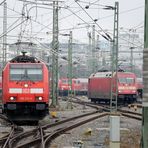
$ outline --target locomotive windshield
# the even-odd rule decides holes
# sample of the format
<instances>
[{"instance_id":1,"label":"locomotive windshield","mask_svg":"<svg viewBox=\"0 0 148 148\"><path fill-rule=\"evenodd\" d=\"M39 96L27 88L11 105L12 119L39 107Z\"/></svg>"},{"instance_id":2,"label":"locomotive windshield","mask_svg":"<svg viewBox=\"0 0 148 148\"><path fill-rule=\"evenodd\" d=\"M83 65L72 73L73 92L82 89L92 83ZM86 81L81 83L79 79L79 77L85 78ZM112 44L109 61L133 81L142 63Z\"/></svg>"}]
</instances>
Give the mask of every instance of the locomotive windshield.
<instances>
[{"instance_id":1,"label":"locomotive windshield","mask_svg":"<svg viewBox=\"0 0 148 148\"><path fill-rule=\"evenodd\" d=\"M119 83L134 84L133 83L135 82L134 78L126 77L122 77L124 78L119 78Z\"/></svg>"},{"instance_id":2,"label":"locomotive windshield","mask_svg":"<svg viewBox=\"0 0 148 148\"><path fill-rule=\"evenodd\" d=\"M26 80L37 81L41 81L43 78L42 65L29 65L25 64L25 65L20 64L18 65L10 65L10 80L15 81L22 81Z\"/></svg>"}]
</instances>

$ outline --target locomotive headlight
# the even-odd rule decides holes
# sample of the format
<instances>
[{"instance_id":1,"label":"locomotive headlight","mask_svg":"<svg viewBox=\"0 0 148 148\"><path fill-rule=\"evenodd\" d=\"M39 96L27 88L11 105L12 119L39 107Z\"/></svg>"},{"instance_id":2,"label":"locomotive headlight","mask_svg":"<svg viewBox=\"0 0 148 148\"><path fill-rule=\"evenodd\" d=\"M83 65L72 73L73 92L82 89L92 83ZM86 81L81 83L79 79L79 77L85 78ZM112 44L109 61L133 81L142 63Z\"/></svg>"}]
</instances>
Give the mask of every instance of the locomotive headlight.
<instances>
[{"instance_id":1,"label":"locomotive headlight","mask_svg":"<svg viewBox=\"0 0 148 148\"><path fill-rule=\"evenodd\" d=\"M28 84L24 84L24 87L27 88L28 86Z\"/></svg>"},{"instance_id":2,"label":"locomotive headlight","mask_svg":"<svg viewBox=\"0 0 148 148\"><path fill-rule=\"evenodd\" d=\"M15 100L15 97L10 97L10 100L13 101Z\"/></svg>"},{"instance_id":3,"label":"locomotive headlight","mask_svg":"<svg viewBox=\"0 0 148 148\"><path fill-rule=\"evenodd\" d=\"M42 97L38 97L38 100L41 101L42 101L43 98Z\"/></svg>"},{"instance_id":4,"label":"locomotive headlight","mask_svg":"<svg viewBox=\"0 0 148 148\"><path fill-rule=\"evenodd\" d=\"M43 97L39 96L41 97L36 97L37 102L38 101L42 101L43 99Z\"/></svg>"}]
</instances>

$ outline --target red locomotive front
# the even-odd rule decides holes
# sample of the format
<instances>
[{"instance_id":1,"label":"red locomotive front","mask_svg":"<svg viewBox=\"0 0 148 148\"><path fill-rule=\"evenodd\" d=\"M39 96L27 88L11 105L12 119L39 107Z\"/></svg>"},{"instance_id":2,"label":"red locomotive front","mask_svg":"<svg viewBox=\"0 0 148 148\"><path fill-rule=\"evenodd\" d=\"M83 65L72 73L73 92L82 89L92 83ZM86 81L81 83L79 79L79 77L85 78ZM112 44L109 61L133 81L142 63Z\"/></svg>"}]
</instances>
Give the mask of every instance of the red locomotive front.
<instances>
[{"instance_id":1,"label":"red locomotive front","mask_svg":"<svg viewBox=\"0 0 148 148\"><path fill-rule=\"evenodd\" d=\"M59 93L60 96L67 96L68 94L68 92L71 88L68 82L68 78L61 78L59 81L58 85Z\"/></svg>"},{"instance_id":2,"label":"red locomotive front","mask_svg":"<svg viewBox=\"0 0 148 148\"><path fill-rule=\"evenodd\" d=\"M129 102L133 102L137 100L137 90L136 75L134 73L124 72L118 72L118 96L120 101Z\"/></svg>"},{"instance_id":3,"label":"red locomotive front","mask_svg":"<svg viewBox=\"0 0 148 148\"><path fill-rule=\"evenodd\" d=\"M6 65L3 71L2 78L3 78L2 85L3 89L2 90L2 97L4 113L12 120L17 120L15 121L22 120L37 121L41 119L46 116L48 112L49 94L49 75L48 70L46 66L43 62L37 60L33 57L28 57L30 56L22 55L24 56L19 56L13 59L9 62Z\"/></svg>"},{"instance_id":4,"label":"red locomotive front","mask_svg":"<svg viewBox=\"0 0 148 148\"><path fill-rule=\"evenodd\" d=\"M72 87L71 89L70 82L68 81L71 81L67 78L61 78L59 81L58 87L59 89L59 95L62 96L67 96L69 91L72 90L72 93L76 95L80 95L84 90L86 94L87 89L86 91L87 88L85 87L87 87L85 83L83 85L81 82L82 79L77 78L73 78L72 81Z\"/></svg>"}]
</instances>

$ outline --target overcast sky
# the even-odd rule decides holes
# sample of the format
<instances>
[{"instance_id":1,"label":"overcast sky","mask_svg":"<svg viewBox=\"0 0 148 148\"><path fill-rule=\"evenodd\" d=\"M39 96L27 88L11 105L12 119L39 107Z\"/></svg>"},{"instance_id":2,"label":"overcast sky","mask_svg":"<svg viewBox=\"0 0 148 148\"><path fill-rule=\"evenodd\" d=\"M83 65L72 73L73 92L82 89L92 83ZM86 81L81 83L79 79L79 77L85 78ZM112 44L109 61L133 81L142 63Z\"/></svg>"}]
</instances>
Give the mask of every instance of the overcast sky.
<instances>
[{"instance_id":1,"label":"overcast sky","mask_svg":"<svg viewBox=\"0 0 148 148\"><path fill-rule=\"evenodd\" d=\"M92 24L92 19L98 19L96 29L100 31L100 28L112 34L113 30L113 21L114 19L113 14L114 14L113 10L104 10L104 5L114 6L115 2L114 0L79 0L76 2L73 0L64 0L58 4L62 7L59 11L59 27L60 33L68 33L72 28L73 34L73 38L78 41L83 42L88 42L87 32L92 30L87 26ZM8 8L8 31L10 31L8 35L8 42L11 43L16 42L21 31L22 41L46 42L50 42L52 38L52 6L38 5L29 4L25 4L25 15L31 17L27 22L25 18L21 19L21 14L23 3L18 0L7 0ZM134 29L138 32L143 36L144 14L144 0L119 0L119 28L123 27L122 28L122 32L124 30ZM2 28L3 22L3 4L0 7L0 34L2 34L3 26ZM59 36L60 40L67 40L68 37ZM42 1L34 0L27 0L35 3L35 1L39 2ZM18 25L22 20L25 22L21 24L23 25ZM85 9L86 6L89 6L89 9ZM4 0L0 0L0 4L1 2ZM39 8L43 6L45 8ZM33 36L36 39L32 39Z\"/></svg>"}]
</instances>

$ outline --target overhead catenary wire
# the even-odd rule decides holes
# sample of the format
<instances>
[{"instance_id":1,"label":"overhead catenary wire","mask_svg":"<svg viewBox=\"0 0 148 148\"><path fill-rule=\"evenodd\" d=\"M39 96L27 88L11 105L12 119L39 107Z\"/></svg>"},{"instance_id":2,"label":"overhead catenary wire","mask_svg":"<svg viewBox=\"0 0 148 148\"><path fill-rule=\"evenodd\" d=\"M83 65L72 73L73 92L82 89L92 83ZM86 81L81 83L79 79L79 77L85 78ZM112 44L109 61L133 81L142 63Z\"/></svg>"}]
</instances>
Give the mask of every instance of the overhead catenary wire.
<instances>
[{"instance_id":1,"label":"overhead catenary wire","mask_svg":"<svg viewBox=\"0 0 148 148\"><path fill-rule=\"evenodd\" d=\"M144 5L131 9L119 12L119 15L127 13L133 11L143 8L144 8ZM99 19L100 20L105 19L111 17L113 17L113 15L107 15L109 16L105 16Z\"/></svg>"},{"instance_id":2,"label":"overhead catenary wire","mask_svg":"<svg viewBox=\"0 0 148 148\"><path fill-rule=\"evenodd\" d=\"M30 17L29 16L25 16L25 18L29 19L35 22L35 23L39 23L38 24L43 26L47 28L48 29L52 29L47 27L49 26L46 26L41 23L36 21ZM21 13L8 7L7 8L12 11L13 11L18 14L23 15Z\"/></svg>"},{"instance_id":3,"label":"overhead catenary wire","mask_svg":"<svg viewBox=\"0 0 148 148\"><path fill-rule=\"evenodd\" d=\"M40 29L34 36L41 32L42 31L46 28L49 29L49 28L46 27L53 25L52 24L52 23L47 24L49 25L44 26L44 28ZM59 21L63 20L73 15L73 14L73 13L66 16L59 19ZM75 14L80 12L81 11L83 10L79 10L74 12ZM51 30L52 29L50 29L50 30ZM69 29L68 28L68 30L69 30ZM59 31L60 31L60 30L59 29Z\"/></svg>"},{"instance_id":4,"label":"overhead catenary wire","mask_svg":"<svg viewBox=\"0 0 148 148\"><path fill-rule=\"evenodd\" d=\"M82 21L88 25L89 27L92 26L78 15L74 13L71 9L67 8L67 10L71 11L72 13ZM105 36L102 36L103 35L99 32L97 31L99 30L95 30L95 31L103 37ZM108 41L108 38L107 39Z\"/></svg>"},{"instance_id":5,"label":"overhead catenary wire","mask_svg":"<svg viewBox=\"0 0 148 148\"><path fill-rule=\"evenodd\" d=\"M70 11L77 17L86 24L90 27L91 25L79 16L72 11L72 10L68 8L66 8ZM109 41L109 38L102 34L97 30L96 29L94 30L104 38L107 38L105 39ZM133 42L129 42L131 41L125 39L121 37L119 37L120 39L126 41L130 43L131 43ZM137 47L142 47L143 45L142 43L140 46L134 43L133 43L135 46L135 47L139 48ZM112 35L114 33L109 33L108 31L107 35L108 34ZM106 32L104 33L106 34Z\"/></svg>"},{"instance_id":6,"label":"overhead catenary wire","mask_svg":"<svg viewBox=\"0 0 148 148\"><path fill-rule=\"evenodd\" d=\"M1 5L5 2L7 1L5 0L3 0L0 4Z\"/></svg>"},{"instance_id":7,"label":"overhead catenary wire","mask_svg":"<svg viewBox=\"0 0 148 148\"><path fill-rule=\"evenodd\" d=\"M100 28L102 32L104 32L105 35L104 35L100 33L99 34L107 40L110 40L111 38L110 36L108 39L109 34L108 36L107 34L102 28L92 17L79 3L78 0L75 0L75 1L81 8L89 17L94 23L95 24Z\"/></svg>"},{"instance_id":8,"label":"overhead catenary wire","mask_svg":"<svg viewBox=\"0 0 148 148\"><path fill-rule=\"evenodd\" d=\"M139 6L141 7L138 7L128 10L120 12L119 14L127 13L128 12L136 10L143 7L144 6ZM83 10L79 10L75 12L74 12L71 14L64 17L58 20L62 20L65 19L70 16L74 14L75 13L77 13ZM110 16L103 17L98 20L104 19L110 17L114 16L112 15L108 15ZM69 9L72 7L66 6L65 9ZM41 28L43 29L39 31L39 32L45 29L46 28ZM51 25L51 24L51 23L45 27L48 28L46 27ZM65 30L72 30L70 29L62 29ZM86 23L89 24L89 22ZM71 11L72 11L72 10L71 9ZM74 27L73 26L73 28L74 28ZM84 28L85 28L85 27L84 26Z\"/></svg>"},{"instance_id":9,"label":"overhead catenary wire","mask_svg":"<svg viewBox=\"0 0 148 148\"><path fill-rule=\"evenodd\" d=\"M48 27L49 25L46 26L45 24L44 27L51 30L52 29ZM38 24L43 26L43 24L42 23ZM33 22L32 18L28 18L31 19ZM35 21L35 20L34 19L34 21ZM85 27L84 26L84 28L85 28ZM64 29L63 28L63 30L64 30Z\"/></svg>"},{"instance_id":10,"label":"overhead catenary wire","mask_svg":"<svg viewBox=\"0 0 148 148\"><path fill-rule=\"evenodd\" d=\"M81 3L83 3L88 5L89 6L93 5L98 6L105 6L107 5L95 4L101 0L97 0L93 2L88 2L80 0L78 1Z\"/></svg>"},{"instance_id":11,"label":"overhead catenary wire","mask_svg":"<svg viewBox=\"0 0 148 148\"><path fill-rule=\"evenodd\" d=\"M16 20L15 19L15 23L14 21L8 28L7 26L7 30L8 30L14 25L22 18L20 17Z\"/></svg>"},{"instance_id":12,"label":"overhead catenary wire","mask_svg":"<svg viewBox=\"0 0 148 148\"><path fill-rule=\"evenodd\" d=\"M0 36L1 39L2 37L10 32L19 26L27 20L26 18L24 21L20 23L15 26L10 30L9 30L1 35Z\"/></svg>"},{"instance_id":13,"label":"overhead catenary wire","mask_svg":"<svg viewBox=\"0 0 148 148\"><path fill-rule=\"evenodd\" d=\"M80 5L78 0L75 0L75 1L82 9L92 20L105 34L104 36L102 33L102 38L103 36L106 40L110 40L111 41L112 40L108 33L107 33L100 27L96 21L95 22L91 15L89 15L89 13ZM136 10L139 8L144 7L142 6L138 7L133 9L131 9L127 11L121 12L122 13L131 11ZM120 37L119 37L120 39L122 38ZM125 40L124 38L123 40ZM114 7L113 8L114 10ZM106 38L106 36L107 36L107 37Z\"/></svg>"},{"instance_id":14,"label":"overhead catenary wire","mask_svg":"<svg viewBox=\"0 0 148 148\"><path fill-rule=\"evenodd\" d=\"M39 22L38 22L34 20L29 17L29 19L30 19L35 22L43 26L48 29L52 29L47 27L50 25L51 25L53 24L51 23L48 25L44 25ZM8 9L15 12L19 14L22 14L20 13L19 12L8 7ZM72 15L68 15L68 16L61 18L60 20L64 19ZM76 12L76 13L80 12L80 10ZM41 30L42 31L44 28ZM44 8L43 6L42 8ZM47 9L49 9L48 7ZM33 3L33 2L32 1L32 3ZM28 13L28 15L29 15L29 14ZM39 30L39 32L40 32L40 31Z\"/></svg>"}]
</instances>

